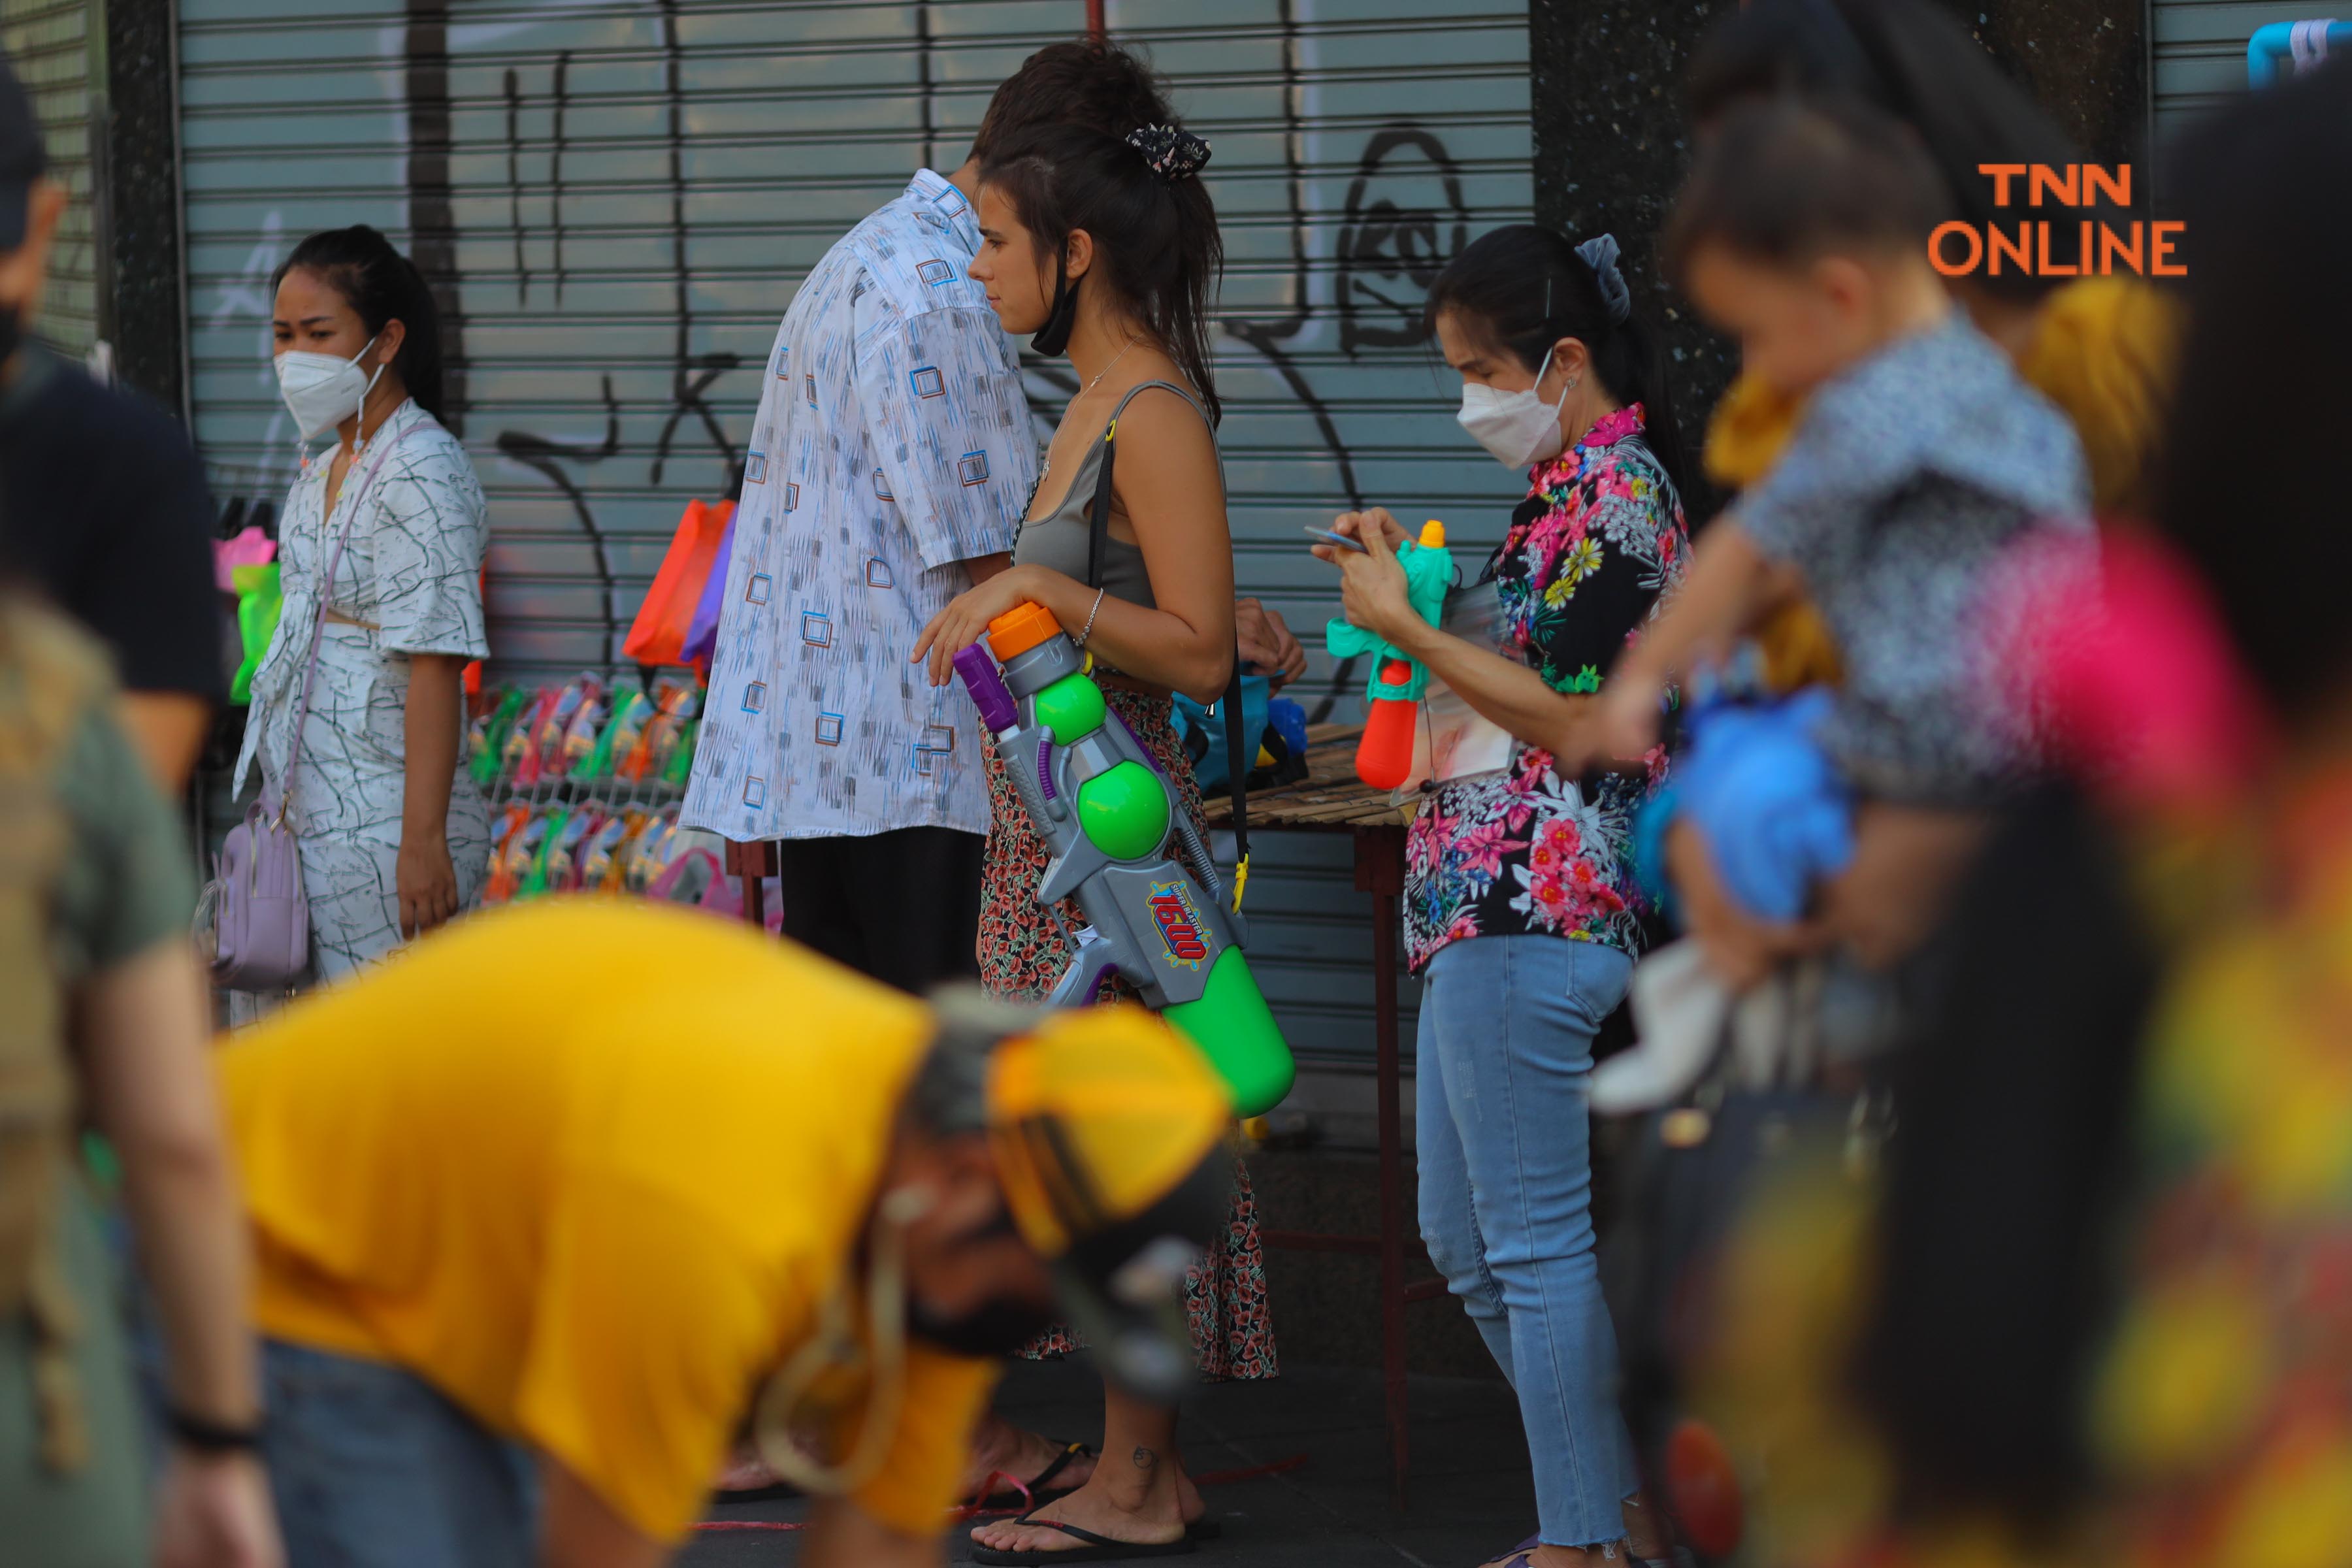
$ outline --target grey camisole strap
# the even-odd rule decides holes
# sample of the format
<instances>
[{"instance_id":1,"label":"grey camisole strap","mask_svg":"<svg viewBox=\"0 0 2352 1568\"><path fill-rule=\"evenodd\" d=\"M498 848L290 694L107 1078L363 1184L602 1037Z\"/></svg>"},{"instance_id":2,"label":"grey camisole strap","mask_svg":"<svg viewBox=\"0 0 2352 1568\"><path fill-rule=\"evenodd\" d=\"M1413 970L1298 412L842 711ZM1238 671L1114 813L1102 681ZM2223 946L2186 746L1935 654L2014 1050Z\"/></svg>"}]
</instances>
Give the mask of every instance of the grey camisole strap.
<instances>
[{"instance_id":1,"label":"grey camisole strap","mask_svg":"<svg viewBox=\"0 0 2352 1568\"><path fill-rule=\"evenodd\" d=\"M1087 510L1095 498L1105 444L1099 433L1090 443L1053 513L1024 522L1012 556L1015 563L1042 565L1081 582L1087 581L1090 530ZM1108 595L1148 607L1157 607L1143 555L1137 544L1106 535L1099 584ZM1143 390L1159 387L1176 393L1209 423L1208 412L1190 391L1176 384L1154 379L1129 389L1106 422L1103 432L1108 433L1131 400Z\"/></svg>"}]
</instances>

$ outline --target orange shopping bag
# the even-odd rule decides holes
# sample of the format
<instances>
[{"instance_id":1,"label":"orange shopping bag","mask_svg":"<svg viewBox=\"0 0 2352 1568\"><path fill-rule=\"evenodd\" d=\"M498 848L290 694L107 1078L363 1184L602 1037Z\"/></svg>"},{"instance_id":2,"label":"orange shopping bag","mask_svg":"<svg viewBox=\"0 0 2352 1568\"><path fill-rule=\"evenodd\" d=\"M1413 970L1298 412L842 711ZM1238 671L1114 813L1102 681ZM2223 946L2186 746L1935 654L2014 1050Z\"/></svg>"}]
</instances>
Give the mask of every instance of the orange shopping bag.
<instances>
[{"instance_id":1,"label":"orange shopping bag","mask_svg":"<svg viewBox=\"0 0 2352 1568\"><path fill-rule=\"evenodd\" d=\"M677 531L625 639L623 653L638 665L680 665L685 639L736 504L731 500L710 504L698 499L688 502Z\"/></svg>"}]
</instances>

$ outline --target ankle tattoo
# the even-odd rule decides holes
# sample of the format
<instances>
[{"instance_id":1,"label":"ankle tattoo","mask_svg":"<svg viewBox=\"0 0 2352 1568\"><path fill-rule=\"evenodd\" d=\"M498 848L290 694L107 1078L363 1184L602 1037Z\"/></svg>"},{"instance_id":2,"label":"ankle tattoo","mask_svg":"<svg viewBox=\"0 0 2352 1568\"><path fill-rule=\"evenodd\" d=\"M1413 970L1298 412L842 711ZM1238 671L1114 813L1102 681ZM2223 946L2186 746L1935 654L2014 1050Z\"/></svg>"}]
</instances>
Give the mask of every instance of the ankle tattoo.
<instances>
[{"instance_id":1,"label":"ankle tattoo","mask_svg":"<svg viewBox=\"0 0 2352 1568\"><path fill-rule=\"evenodd\" d=\"M1139 1446L1134 1449L1131 1457L1133 1465L1138 1470L1149 1471L1156 1465L1157 1456L1155 1452L1145 1447Z\"/></svg>"}]
</instances>

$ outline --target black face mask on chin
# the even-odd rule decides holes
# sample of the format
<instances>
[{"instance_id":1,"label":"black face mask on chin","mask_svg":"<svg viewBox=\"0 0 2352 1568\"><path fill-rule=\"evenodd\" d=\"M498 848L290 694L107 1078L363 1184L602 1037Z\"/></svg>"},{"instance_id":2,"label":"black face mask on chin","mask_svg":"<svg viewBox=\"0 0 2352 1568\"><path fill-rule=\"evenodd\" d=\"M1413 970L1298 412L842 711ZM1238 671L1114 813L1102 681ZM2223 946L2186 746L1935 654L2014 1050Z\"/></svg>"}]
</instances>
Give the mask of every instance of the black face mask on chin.
<instances>
[{"instance_id":1,"label":"black face mask on chin","mask_svg":"<svg viewBox=\"0 0 2352 1568\"><path fill-rule=\"evenodd\" d=\"M994 1300L951 1319L939 1316L917 1300L908 1303L908 1336L951 1354L974 1358L999 1358L1012 1354L1044 1331L1055 1320L1054 1309L1013 1301Z\"/></svg>"},{"instance_id":2,"label":"black face mask on chin","mask_svg":"<svg viewBox=\"0 0 2352 1568\"><path fill-rule=\"evenodd\" d=\"M1032 351L1048 357L1059 357L1065 354L1075 325L1076 283L1068 278L1065 266L1057 262L1057 282L1047 321L1031 339Z\"/></svg>"}]
</instances>

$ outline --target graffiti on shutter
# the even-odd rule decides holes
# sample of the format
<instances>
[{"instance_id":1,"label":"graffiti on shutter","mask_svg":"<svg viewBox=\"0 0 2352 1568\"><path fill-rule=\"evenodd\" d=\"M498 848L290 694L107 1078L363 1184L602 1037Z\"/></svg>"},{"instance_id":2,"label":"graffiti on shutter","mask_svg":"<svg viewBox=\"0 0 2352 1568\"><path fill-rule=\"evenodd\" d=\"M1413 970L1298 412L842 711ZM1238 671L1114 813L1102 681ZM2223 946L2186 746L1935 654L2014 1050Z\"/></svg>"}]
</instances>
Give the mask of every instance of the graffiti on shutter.
<instances>
[{"instance_id":1,"label":"graffiti on shutter","mask_svg":"<svg viewBox=\"0 0 2352 1568\"><path fill-rule=\"evenodd\" d=\"M268 369L268 275L304 232L331 224L371 221L409 248L435 284L454 352L453 414L490 495L492 679L549 679L613 658L687 500L735 494L776 322L798 281L831 242L923 165L952 170L994 86L1031 51L1081 26L1079 0L888 5L509 4L480 16L435 0L290 21L271 0L182 0L184 123L196 430L217 491L251 509L277 506L298 455ZM1239 586L1283 612L1315 656L1303 693L1311 708L1335 687L1318 632L1334 602L1328 570L1305 554L1297 525L1368 503L1446 520L1469 542L1496 538L1524 484L1459 436L1458 384L1421 340L1421 304L1438 268L1480 231L1529 212L1526 8L1495 0L1110 0L1113 37L1146 47L1215 155L1206 175L1227 246L1216 361ZM1307 1054L1361 1050L1369 939L1340 844L1273 841L1260 851L1251 892L1268 986ZM1041 437L1076 385L1058 361L1027 369ZM1338 689L1335 717L1360 714L1352 681Z\"/></svg>"}]
</instances>

